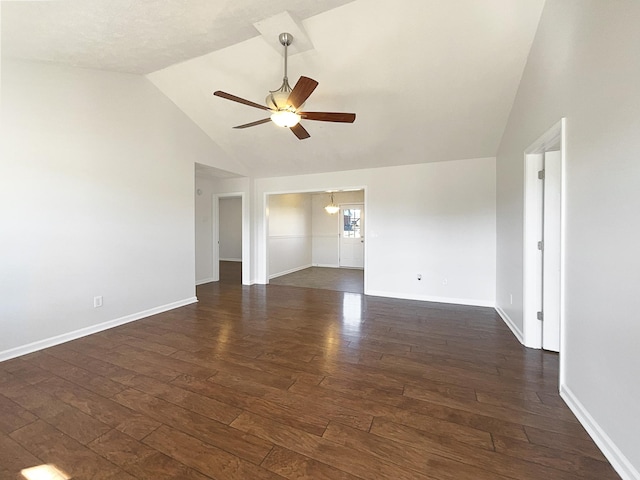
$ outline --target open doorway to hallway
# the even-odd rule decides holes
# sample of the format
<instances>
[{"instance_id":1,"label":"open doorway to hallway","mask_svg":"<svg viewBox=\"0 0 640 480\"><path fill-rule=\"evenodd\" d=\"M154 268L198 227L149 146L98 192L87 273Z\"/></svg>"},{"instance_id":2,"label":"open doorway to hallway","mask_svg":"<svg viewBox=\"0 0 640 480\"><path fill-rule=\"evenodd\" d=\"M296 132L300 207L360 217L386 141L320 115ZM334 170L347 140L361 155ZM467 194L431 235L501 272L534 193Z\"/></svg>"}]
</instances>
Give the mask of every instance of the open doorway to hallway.
<instances>
[{"instance_id":1,"label":"open doorway to hallway","mask_svg":"<svg viewBox=\"0 0 640 480\"><path fill-rule=\"evenodd\" d=\"M220 274L225 280L250 285L250 233L248 199L250 183L248 178L196 163L195 170L195 281L196 285L220 281ZM229 266L220 264L220 260L234 264Z\"/></svg>"},{"instance_id":2,"label":"open doorway to hallway","mask_svg":"<svg viewBox=\"0 0 640 480\"><path fill-rule=\"evenodd\" d=\"M218 251L217 256L218 260L219 282L242 284L242 196L222 196L218 195L218 204L217 227L218 232L217 245ZM216 256L214 253L214 262Z\"/></svg>"}]
</instances>

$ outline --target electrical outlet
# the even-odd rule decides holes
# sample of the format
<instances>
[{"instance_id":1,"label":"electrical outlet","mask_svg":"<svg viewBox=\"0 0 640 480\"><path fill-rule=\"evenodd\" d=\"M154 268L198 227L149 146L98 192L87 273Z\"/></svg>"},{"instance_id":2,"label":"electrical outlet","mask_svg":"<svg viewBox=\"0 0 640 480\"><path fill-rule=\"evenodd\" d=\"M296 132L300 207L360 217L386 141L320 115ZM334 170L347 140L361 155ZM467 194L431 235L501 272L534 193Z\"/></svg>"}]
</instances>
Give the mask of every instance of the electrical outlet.
<instances>
[{"instance_id":1,"label":"electrical outlet","mask_svg":"<svg viewBox=\"0 0 640 480\"><path fill-rule=\"evenodd\" d=\"M417 279L419 282L422 278L422 274L418 273L417 275Z\"/></svg>"},{"instance_id":2,"label":"electrical outlet","mask_svg":"<svg viewBox=\"0 0 640 480\"><path fill-rule=\"evenodd\" d=\"M513 295L511 292L510 297L510 304L513 305Z\"/></svg>"},{"instance_id":3,"label":"electrical outlet","mask_svg":"<svg viewBox=\"0 0 640 480\"><path fill-rule=\"evenodd\" d=\"M95 308L102 307L103 303L103 297L101 296L95 296L93 301L94 307Z\"/></svg>"}]
</instances>

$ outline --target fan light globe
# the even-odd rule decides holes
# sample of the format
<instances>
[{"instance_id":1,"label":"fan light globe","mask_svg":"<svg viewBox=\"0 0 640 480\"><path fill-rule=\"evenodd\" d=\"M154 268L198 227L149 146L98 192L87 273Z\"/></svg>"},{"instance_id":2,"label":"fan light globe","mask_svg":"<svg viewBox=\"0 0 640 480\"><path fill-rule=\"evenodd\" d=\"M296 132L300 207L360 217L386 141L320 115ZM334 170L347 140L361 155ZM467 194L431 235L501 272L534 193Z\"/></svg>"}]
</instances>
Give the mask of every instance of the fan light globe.
<instances>
[{"instance_id":1,"label":"fan light globe","mask_svg":"<svg viewBox=\"0 0 640 480\"><path fill-rule=\"evenodd\" d=\"M296 113L296 109L291 105L287 103L290 93L287 91L278 91L272 92L266 97L266 105L275 112L271 115L271 119L277 126L289 128L298 124L301 118L299 114Z\"/></svg>"},{"instance_id":2,"label":"fan light globe","mask_svg":"<svg viewBox=\"0 0 640 480\"><path fill-rule=\"evenodd\" d=\"M294 126L298 124L301 118L300 114L287 110L281 110L273 113L270 118L277 125L281 127L285 127L289 128Z\"/></svg>"}]
</instances>

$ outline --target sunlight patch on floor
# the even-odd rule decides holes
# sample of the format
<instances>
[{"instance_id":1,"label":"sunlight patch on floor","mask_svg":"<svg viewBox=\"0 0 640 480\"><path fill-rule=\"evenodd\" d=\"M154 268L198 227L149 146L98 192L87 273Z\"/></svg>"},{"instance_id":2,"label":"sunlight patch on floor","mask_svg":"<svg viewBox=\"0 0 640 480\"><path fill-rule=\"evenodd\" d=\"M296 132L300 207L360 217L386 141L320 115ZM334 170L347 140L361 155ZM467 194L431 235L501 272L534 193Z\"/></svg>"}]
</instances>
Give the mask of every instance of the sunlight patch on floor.
<instances>
[{"instance_id":1,"label":"sunlight patch on floor","mask_svg":"<svg viewBox=\"0 0 640 480\"><path fill-rule=\"evenodd\" d=\"M64 473L53 465L45 464L21 470L22 476L27 480L68 480L71 478Z\"/></svg>"}]
</instances>

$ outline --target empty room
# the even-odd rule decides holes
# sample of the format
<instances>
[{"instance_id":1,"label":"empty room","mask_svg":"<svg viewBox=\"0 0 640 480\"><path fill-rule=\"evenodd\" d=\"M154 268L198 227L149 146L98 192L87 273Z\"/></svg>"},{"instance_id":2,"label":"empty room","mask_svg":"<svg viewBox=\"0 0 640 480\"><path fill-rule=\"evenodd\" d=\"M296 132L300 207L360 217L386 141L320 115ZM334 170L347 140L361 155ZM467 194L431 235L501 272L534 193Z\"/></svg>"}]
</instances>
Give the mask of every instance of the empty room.
<instances>
[{"instance_id":1,"label":"empty room","mask_svg":"<svg viewBox=\"0 0 640 480\"><path fill-rule=\"evenodd\" d=\"M386 0L213 1L195 0L0 1L0 478L14 479L541 479L640 479L640 325L636 320L640 306L640 187L640 3L636 0Z\"/></svg>"}]
</instances>

